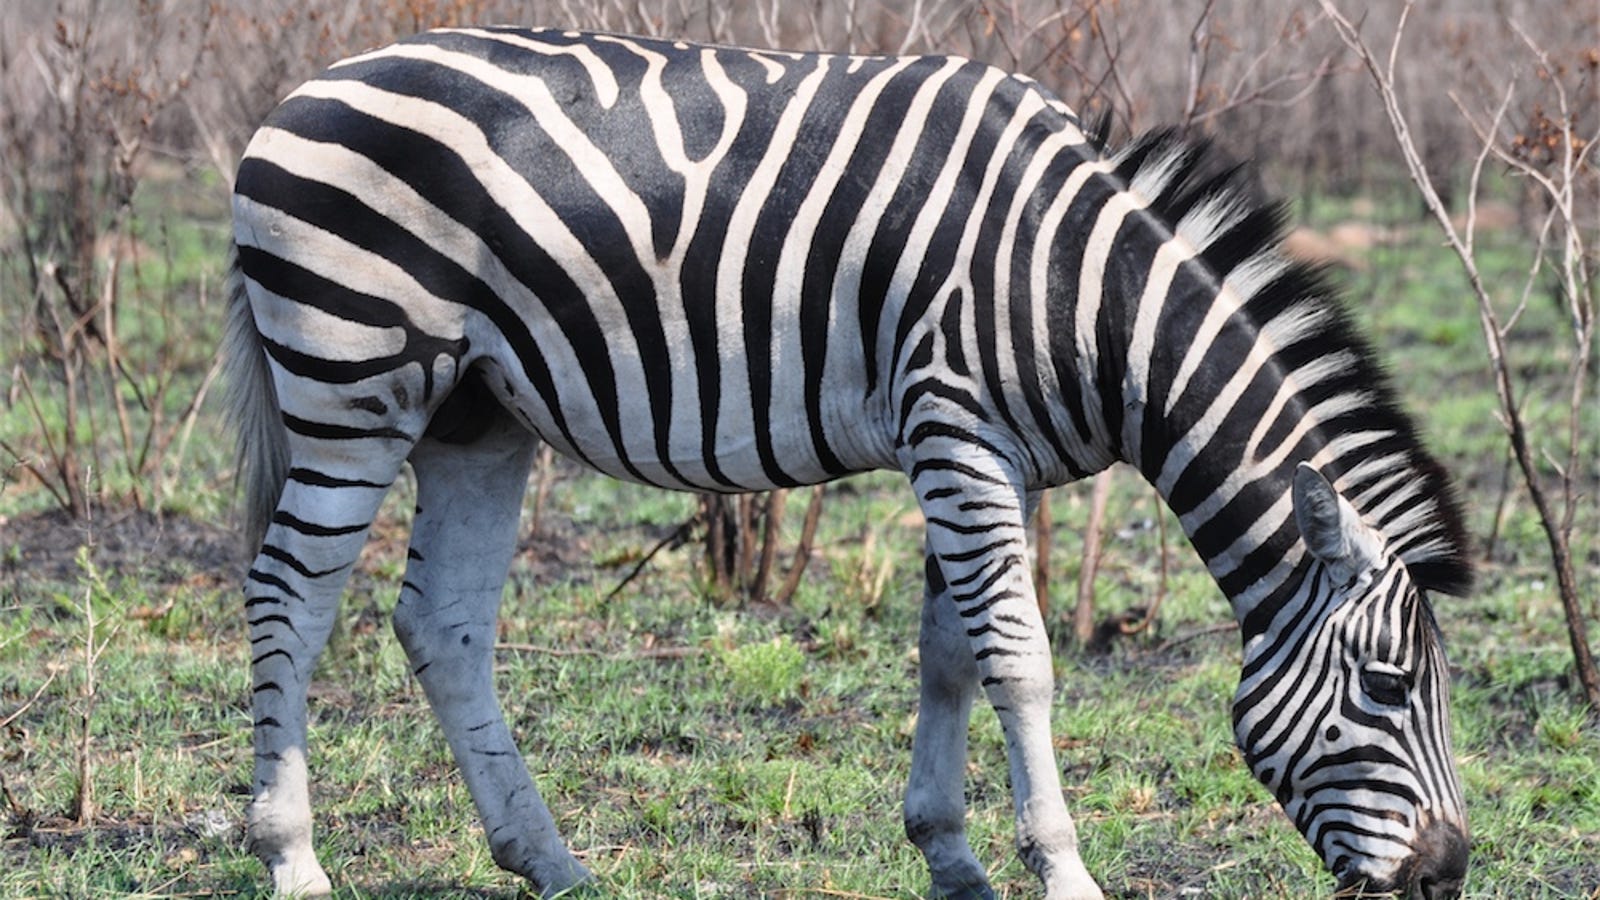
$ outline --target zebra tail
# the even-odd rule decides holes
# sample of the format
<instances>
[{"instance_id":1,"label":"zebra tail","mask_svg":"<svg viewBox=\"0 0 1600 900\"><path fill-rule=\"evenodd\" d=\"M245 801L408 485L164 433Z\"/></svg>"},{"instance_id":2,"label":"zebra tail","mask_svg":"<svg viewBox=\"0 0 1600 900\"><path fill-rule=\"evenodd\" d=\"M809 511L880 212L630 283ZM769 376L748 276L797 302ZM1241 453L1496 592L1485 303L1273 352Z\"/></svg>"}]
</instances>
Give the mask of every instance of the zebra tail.
<instances>
[{"instance_id":1,"label":"zebra tail","mask_svg":"<svg viewBox=\"0 0 1600 900\"><path fill-rule=\"evenodd\" d=\"M236 484L244 488L245 536L251 554L259 549L287 478L288 448L279 402L262 339L251 310L235 246L230 241L225 288L229 316L223 344L227 419L236 436Z\"/></svg>"}]
</instances>

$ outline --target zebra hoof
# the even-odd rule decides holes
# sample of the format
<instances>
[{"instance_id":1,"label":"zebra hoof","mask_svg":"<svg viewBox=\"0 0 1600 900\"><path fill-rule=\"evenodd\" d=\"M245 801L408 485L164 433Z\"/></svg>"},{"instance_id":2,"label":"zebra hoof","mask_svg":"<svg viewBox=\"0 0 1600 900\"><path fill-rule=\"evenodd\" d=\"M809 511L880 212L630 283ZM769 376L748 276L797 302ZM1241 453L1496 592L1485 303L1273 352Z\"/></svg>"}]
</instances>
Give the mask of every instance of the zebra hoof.
<instances>
[{"instance_id":1,"label":"zebra hoof","mask_svg":"<svg viewBox=\"0 0 1600 900\"><path fill-rule=\"evenodd\" d=\"M253 804L247 811L247 819L250 823L246 845L266 866L272 882L274 898L298 898L326 896L332 893L332 884L318 861L309 839L309 830L275 829L269 820L259 814L260 806Z\"/></svg>"},{"instance_id":2,"label":"zebra hoof","mask_svg":"<svg viewBox=\"0 0 1600 900\"><path fill-rule=\"evenodd\" d=\"M332 893L332 884L312 853L302 855L298 854L269 862L269 867L273 883L273 896L279 898L301 898L326 896Z\"/></svg>"},{"instance_id":3,"label":"zebra hoof","mask_svg":"<svg viewBox=\"0 0 1600 900\"><path fill-rule=\"evenodd\" d=\"M1084 873L1082 877L1063 881L1067 883L1058 883L1052 882L1047 888L1045 896L1046 900L1104 900L1104 894L1094 880Z\"/></svg>"}]
</instances>

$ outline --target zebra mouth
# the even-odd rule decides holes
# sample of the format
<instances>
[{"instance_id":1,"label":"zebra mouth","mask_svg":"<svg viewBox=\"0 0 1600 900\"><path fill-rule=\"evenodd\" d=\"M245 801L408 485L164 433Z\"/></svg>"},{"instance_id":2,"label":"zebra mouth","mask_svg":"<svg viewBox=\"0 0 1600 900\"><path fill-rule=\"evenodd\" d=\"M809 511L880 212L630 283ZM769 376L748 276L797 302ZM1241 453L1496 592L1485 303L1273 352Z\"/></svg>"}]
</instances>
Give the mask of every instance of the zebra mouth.
<instances>
[{"instance_id":1,"label":"zebra mouth","mask_svg":"<svg viewBox=\"0 0 1600 900\"><path fill-rule=\"evenodd\" d=\"M1393 885L1383 879L1373 878L1356 870L1352 870L1347 867L1344 873L1335 872L1338 879L1338 885L1333 896L1336 900L1356 900L1356 898L1393 898L1403 890L1402 896L1409 896L1410 890L1400 885Z\"/></svg>"},{"instance_id":2,"label":"zebra mouth","mask_svg":"<svg viewBox=\"0 0 1600 900\"><path fill-rule=\"evenodd\" d=\"M1333 897L1337 900L1356 900L1360 898L1404 898L1408 900L1450 900L1459 896L1462 888L1462 880L1458 878L1434 877L1426 874L1414 875L1403 872L1396 878L1380 878L1371 876L1361 871L1347 858L1341 858L1332 869L1339 883Z\"/></svg>"}]
</instances>

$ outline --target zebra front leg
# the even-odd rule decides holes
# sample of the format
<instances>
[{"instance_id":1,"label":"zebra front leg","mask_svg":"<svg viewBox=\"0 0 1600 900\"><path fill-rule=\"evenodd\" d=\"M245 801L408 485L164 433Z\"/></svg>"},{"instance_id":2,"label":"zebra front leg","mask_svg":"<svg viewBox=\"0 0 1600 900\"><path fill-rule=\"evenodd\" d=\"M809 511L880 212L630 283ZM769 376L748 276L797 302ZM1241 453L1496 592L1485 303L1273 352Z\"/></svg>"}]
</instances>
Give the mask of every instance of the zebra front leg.
<instances>
[{"instance_id":1,"label":"zebra front leg","mask_svg":"<svg viewBox=\"0 0 1600 900\"><path fill-rule=\"evenodd\" d=\"M330 893L332 887L313 850L307 764L307 691L318 659L331 631L341 593L393 471L386 471L377 481L336 475L334 465L324 465L303 452L296 456L262 547L246 579L246 605L252 648L252 698L254 755L253 798L246 811L247 844L268 868L278 896L306 896Z\"/></svg>"},{"instance_id":2,"label":"zebra front leg","mask_svg":"<svg viewBox=\"0 0 1600 900\"><path fill-rule=\"evenodd\" d=\"M549 896L589 880L591 875L568 851L521 758L495 695L492 669L497 613L507 572L516 545L521 504L536 441L503 415L486 434L467 446L423 439L410 456L417 482L417 507L405 584L392 622L465 779L483 822L494 860L502 867L525 877Z\"/></svg>"},{"instance_id":3,"label":"zebra front leg","mask_svg":"<svg viewBox=\"0 0 1600 900\"><path fill-rule=\"evenodd\" d=\"M951 439L951 428L913 430L909 471L928 523L928 547L949 587L950 597L982 685L1001 722L1005 738L1014 803L1019 856L1045 886L1047 900L1103 897L1079 856L1075 827L1063 799L1049 725L1054 686L1050 647L1035 598L1027 561L1024 492L1011 466L988 446L976 447ZM914 439L918 434L930 435L919 444Z\"/></svg>"},{"instance_id":4,"label":"zebra front leg","mask_svg":"<svg viewBox=\"0 0 1600 900\"><path fill-rule=\"evenodd\" d=\"M964 790L970 712L978 685L978 671L965 633L936 560L931 556L926 559L927 582L919 638L920 697L909 782L905 799L905 826L907 835L923 854L930 871L932 898L994 898L985 871L974 856L966 836Z\"/></svg>"}]
</instances>

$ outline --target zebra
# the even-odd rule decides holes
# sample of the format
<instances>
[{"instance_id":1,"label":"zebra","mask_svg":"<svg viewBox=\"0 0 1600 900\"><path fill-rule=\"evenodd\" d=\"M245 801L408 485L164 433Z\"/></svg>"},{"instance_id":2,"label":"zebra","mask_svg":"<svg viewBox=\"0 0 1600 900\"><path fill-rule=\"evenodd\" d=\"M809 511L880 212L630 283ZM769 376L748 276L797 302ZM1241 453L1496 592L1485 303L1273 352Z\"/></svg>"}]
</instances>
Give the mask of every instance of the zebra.
<instances>
[{"instance_id":1,"label":"zebra","mask_svg":"<svg viewBox=\"0 0 1600 900\"><path fill-rule=\"evenodd\" d=\"M1052 899L1103 896L1082 861L1050 736L1051 650L1028 575L1026 525L1042 491L1127 461L1156 487L1231 605L1243 639L1233 723L1243 758L1344 888L1456 897L1466 873L1468 828L1450 744L1447 665L1428 594L1465 592L1471 579L1459 501L1325 277L1282 253L1283 208L1255 199L1243 173L1203 142L1156 130L1114 148L1036 81L958 57L790 53L591 33L499 27L436 30L343 60L290 94L252 137L236 174L226 353L254 560L243 586L252 652L254 775L247 836L281 895L331 890L312 848L305 693L342 590L381 499L408 462L416 484L416 514L394 627L465 778L496 861L550 896L594 880L563 842L506 726L491 678L495 623L533 453L541 442L609 476L675 489L731 493L803 485L879 468L904 473L925 516L920 691L903 827L927 861L933 896L994 896L965 835L963 785L969 715L980 688L1003 725L1019 855Z\"/></svg>"}]
</instances>

